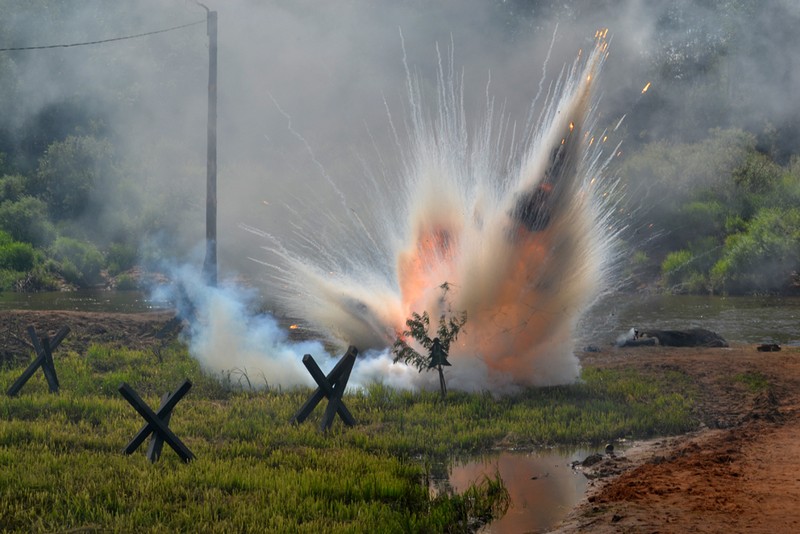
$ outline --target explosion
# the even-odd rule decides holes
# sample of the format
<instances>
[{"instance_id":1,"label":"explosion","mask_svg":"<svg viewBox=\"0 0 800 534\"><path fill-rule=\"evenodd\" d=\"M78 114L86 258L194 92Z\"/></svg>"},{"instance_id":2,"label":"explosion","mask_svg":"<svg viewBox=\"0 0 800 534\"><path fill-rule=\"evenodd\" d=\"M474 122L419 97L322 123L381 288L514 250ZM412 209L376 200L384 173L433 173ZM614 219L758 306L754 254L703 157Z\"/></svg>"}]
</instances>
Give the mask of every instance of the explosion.
<instances>
[{"instance_id":1,"label":"explosion","mask_svg":"<svg viewBox=\"0 0 800 534\"><path fill-rule=\"evenodd\" d=\"M611 236L606 219L609 209L602 204L610 186L602 179L605 162L601 149L594 142L594 87L606 55L605 31L600 32L594 49L584 61L582 53L548 93L537 120L518 140L493 124L491 104L484 124L470 137L456 76L440 71L437 108L432 113L425 110L419 84L408 74L408 90L411 107L410 134L398 183L384 184L369 220L356 215L346 234L336 238L299 236L303 248L276 239L267 249L278 255L279 262L268 263L275 283L271 286L292 315L303 319L306 327L342 344L384 351L395 340L411 313L427 311L433 318L449 311L468 314L468 324L450 351L452 387L468 390L511 391L521 386L567 383L576 380L580 368L573 352L576 323L599 294L609 261ZM450 289L444 301L440 288L445 282Z\"/></svg>"}]
</instances>

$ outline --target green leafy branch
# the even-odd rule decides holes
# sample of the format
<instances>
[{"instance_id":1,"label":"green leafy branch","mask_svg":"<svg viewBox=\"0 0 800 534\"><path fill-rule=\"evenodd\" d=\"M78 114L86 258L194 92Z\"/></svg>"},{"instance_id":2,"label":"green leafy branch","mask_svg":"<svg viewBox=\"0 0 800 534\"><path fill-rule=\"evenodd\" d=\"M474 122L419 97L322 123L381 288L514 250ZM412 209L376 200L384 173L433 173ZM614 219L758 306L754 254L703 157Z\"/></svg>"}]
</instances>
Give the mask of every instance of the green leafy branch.
<instances>
[{"instance_id":1,"label":"green leafy branch","mask_svg":"<svg viewBox=\"0 0 800 534\"><path fill-rule=\"evenodd\" d=\"M452 342L456 340L467 320L467 312L452 313L447 305L447 313L440 314L438 327L433 337L429 334L430 328L430 316L426 310L421 315L413 311L411 317L406 322L406 329L397 338L392 346L393 359L394 363L402 362L415 367L421 372L429 368L431 360L431 353L434 343L434 339L438 338L441 348L448 354ZM409 345L406 339L410 337L414 339L427 351L426 355L421 354ZM446 282L439 286L442 291L441 302L446 303L446 295L450 288L450 284Z\"/></svg>"}]
</instances>

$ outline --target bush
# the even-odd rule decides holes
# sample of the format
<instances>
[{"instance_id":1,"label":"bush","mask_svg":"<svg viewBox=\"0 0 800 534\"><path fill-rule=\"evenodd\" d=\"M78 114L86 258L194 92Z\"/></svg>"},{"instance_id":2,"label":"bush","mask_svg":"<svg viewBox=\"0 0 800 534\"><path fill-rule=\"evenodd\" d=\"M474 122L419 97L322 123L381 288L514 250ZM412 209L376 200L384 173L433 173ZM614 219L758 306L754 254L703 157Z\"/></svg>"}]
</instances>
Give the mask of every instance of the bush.
<instances>
[{"instance_id":1,"label":"bush","mask_svg":"<svg viewBox=\"0 0 800 534\"><path fill-rule=\"evenodd\" d=\"M24 276L24 274L17 271L5 269L0 269L0 291L11 291L15 290L18 280Z\"/></svg>"},{"instance_id":2,"label":"bush","mask_svg":"<svg viewBox=\"0 0 800 534\"><path fill-rule=\"evenodd\" d=\"M671 287L682 283L687 280L693 271L690 267L693 260L693 254L688 250L678 250L680 251L670 252L662 263L662 274L664 283Z\"/></svg>"},{"instance_id":3,"label":"bush","mask_svg":"<svg viewBox=\"0 0 800 534\"><path fill-rule=\"evenodd\" d=\"M51 256L59 265L57 269L68 282L80 285L94 284L100 280L100 272L103 265L103 256L93 244L79 241L75 239L66 237L58 237L51 248Z\"/></svg>"},{"instance_id":4,"label":"bush","mask_svg":"<svg viewBox=\"0 0 800 534\"><path fill-rule=\"evenodd\" d=\"M27 243L15 242L4 244L0 244L0 269L7 269L17 271L27 272L33 268L35 261L35 252L33 246Z\"/></svg>"},{"instance_id":5,"label":"bush","mask_svg":"<svg viewBox=\"0 0 800 534\"><path fill-rule=\"evenodd\" d=\"M800 209L763 209L748 224L744 232L731 235L726 239L722 257L711 269L711 279L715 289L732 293L755 292L781 292L790 284L790 274L800 266Z\"/></svg>"},{"instance_id":6,"label":"bush","mask_svg":"<svg viewBox=\"0 0 800 534\"><path fill-rule=\"evenodd\" d=\"M89 136L69 136L62 141L56 141L49 145L44 154L40 159L38 169L33 183L43 199L45 199L54 220L70 219L82 215L90 205L93 192L103 188L105 182L111 179L113 171L113 148L109 141Z\"/></svg>"},{"instance_id":7,"label":"bush","mask_svg":"<svg viewBox=\"0 0 800 534\"><path fill-rule=\"evenodd\" d=\"M17 200L6 200L0 203L0 228L9 233L15 240L38 245L49 245L55 237L55 230L47 215L47 207L43 201L29 196L24 196Z\"/></svg>"},{"instance_id":8,"label":"bush","mask_svg":"<svg viewBox=\"0 0 800 534\"><path fill-rule=\"evenodd\" d=\"M125 244L113 243L109 248L106 258L106 267L111 275L115 275L134 266L137 259L137 250L133 247Z\"/></svg>"},{"instance_id":9,"label":"bush","mask_svg":"<svg viewBox=\"0 0 800 534\"><path fill-rule=\"evenodd\" d=\"M139 288L137 280L135 277L127 274L123 274L118 276L116 280L116 289L121 290L135 290Z\"/></svg>"},{"instance_id":10,"label":"bush","mask_svg":"<svg viewBox=\"0 0 800 534\"><path fill-rule=\"evenodd\" d=\"M28 273L24 281L24 285L19 285L15 289L19 291L37 292L38 291L55 291L61 289L61 283L45 264L38 264Z\"/></svg>"}]
</instances>

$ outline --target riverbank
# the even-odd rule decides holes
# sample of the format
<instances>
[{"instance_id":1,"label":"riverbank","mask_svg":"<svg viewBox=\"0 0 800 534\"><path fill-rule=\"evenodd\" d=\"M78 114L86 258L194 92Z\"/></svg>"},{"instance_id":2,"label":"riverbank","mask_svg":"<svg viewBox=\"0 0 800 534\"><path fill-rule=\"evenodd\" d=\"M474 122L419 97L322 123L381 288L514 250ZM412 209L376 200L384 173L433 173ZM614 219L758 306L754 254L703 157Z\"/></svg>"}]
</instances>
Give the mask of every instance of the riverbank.
<instances>
[{"instance_id":1,"label":"riverbank","mask_svg":"<svg viewBox=\"0 0 800 534\"><path fill-rule=\"evenodd\" d=\"M583 469L592 480L585 499L554 532L565 534L580 532L604 533L621 532L761 532L773 534L800 531L800 511L796 505L800 497L800 349L793 347L777 352L758 352L755 346L743 345L723 349L644 347L629 349L611 349L603 353L583 355L583 366L635 368L644 372L677 371L690 377L699 387L701 392L696 410L703 428L686 435L640 442L616 457L607 456L603 461Z\"/></svg>"}]
</instances>

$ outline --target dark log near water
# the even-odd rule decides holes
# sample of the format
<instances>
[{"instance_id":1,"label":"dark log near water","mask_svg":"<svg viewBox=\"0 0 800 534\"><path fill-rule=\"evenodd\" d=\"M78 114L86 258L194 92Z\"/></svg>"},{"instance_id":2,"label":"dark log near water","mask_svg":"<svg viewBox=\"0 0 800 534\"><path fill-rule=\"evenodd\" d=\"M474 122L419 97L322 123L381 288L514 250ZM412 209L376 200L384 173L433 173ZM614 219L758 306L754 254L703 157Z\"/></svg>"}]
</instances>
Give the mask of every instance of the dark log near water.
<instances>
[{"instance_id":1,"label":"dark log near water","mask_svg":"<svg viewBox=\"0 0 800 534\"><path fill-rule=\"evenodd\" d=\"M715 332L706 329L698 328L692 328L685 330L645 330L635 331L634 337L624 338L619 341L618 345L622 347L649 346L659 345L663 346L684 347L729 347L727 341Z\"/></svg>"}]
</instances>

